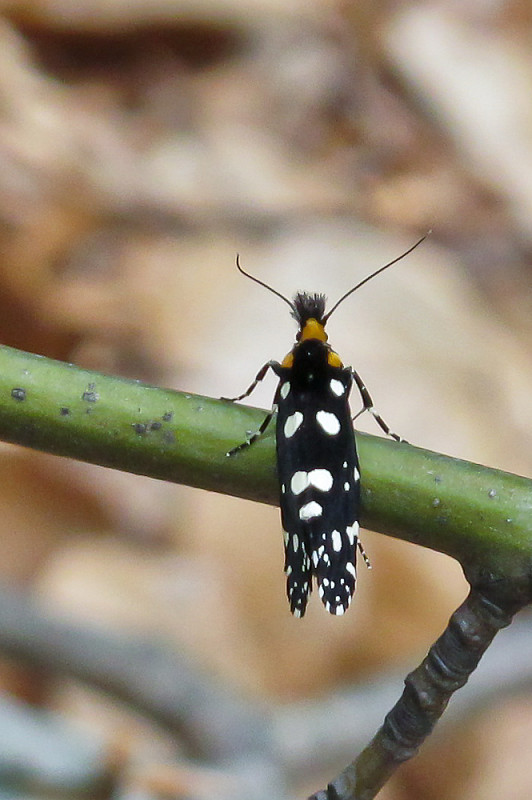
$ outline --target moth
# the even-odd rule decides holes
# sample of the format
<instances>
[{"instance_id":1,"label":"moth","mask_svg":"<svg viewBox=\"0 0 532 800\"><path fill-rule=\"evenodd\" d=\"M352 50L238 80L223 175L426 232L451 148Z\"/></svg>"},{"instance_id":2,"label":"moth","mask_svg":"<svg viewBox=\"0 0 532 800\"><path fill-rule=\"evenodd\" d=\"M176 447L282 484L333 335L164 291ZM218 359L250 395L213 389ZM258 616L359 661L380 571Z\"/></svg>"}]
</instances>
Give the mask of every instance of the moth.
<instances>
[{"instance_id":1,"label":"moth","mask_svg":"<svg viewBox=\"0 0 532 800\"><path fill-rule=\"evenodd\" d=\"M252 446L276 416L276 449L280 504L284 541L287 594L292 614L298 618L304 615L314 580L325 609L333 615L344 615L350 604L356 587L356 559L358 547L368 563L359 539L361 477L353 421L365 411L371 413L384 433L399 441L405 441L392 431L375 408L370 394L356 370L344 364L329 344L325 327L331 315L343 301L366 283L410 253L424 240L426 235L403 254L366 277L343 295L326 314L326 295L306 292L297 293L291 300L242 269L237 255L237 267L242 274L267 289L287 303L298 326L295 345L281 362L269 361L259 371L249 388L239 396L225 399L235 403L248 397L271 368L279 380L272 408L257 431L227 453L230 458ZM354 382L362 399L362 408L355 416L351 416L349 397Z\"/></svg>"}]
</instances>

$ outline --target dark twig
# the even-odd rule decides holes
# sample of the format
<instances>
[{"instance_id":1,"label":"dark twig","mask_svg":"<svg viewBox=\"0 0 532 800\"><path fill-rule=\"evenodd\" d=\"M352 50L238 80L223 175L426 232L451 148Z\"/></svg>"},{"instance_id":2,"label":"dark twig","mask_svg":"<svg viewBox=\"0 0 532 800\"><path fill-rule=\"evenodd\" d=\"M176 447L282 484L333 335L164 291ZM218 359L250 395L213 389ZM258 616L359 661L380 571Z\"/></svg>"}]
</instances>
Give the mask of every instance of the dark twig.
<instances>
[{"instance_id":1,"label":"dark twig","mask_svg":"<svg viewBox=\"0 0 532 800\"><path fill-rule=\"evenodd\" d=\"M386 717L384 723L371 742L353 762L323 790L312 796L311 800L371 800L399 766L415 754L444 711L452 694L465 684L498 631L509 624L518 607L515 602L498 604L473 587L468 597L459 609L453 614L445 631L432 647L421 665L406 677L403 695Z\"/></svg>"},{"instance_id":2,"label":"dark twig","mask_svg":"<svg viewBox=\"0 0 532 800\"><path fill-rule=\"evenodd\" d=\"M395 665L393 670L371 675L366 681L313 700L308 699L280 707L275 714L275 739L286 769L292 776L325 774L340 763L348 761L351 753L361 751L377 730L387 709L394 705L407 670ZM476 670L474 676L460 692L459 702L450 703L438 725L439 732L449 727L459 725L472 714L517 693L529 692L532 687L532 640L530 634L532 619L532 613L521 612L501 636L495 638Z\"/></svg>"}]
</instances>

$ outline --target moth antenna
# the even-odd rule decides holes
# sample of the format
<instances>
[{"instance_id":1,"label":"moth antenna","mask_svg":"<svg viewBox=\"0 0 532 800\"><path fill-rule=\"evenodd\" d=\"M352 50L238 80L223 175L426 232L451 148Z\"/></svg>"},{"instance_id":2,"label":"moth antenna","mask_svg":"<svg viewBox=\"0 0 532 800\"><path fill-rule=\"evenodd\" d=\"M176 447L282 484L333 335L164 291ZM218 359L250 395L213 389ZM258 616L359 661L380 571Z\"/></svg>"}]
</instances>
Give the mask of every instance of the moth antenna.
<instances>
[{"instance_id":1,"label":"moth antenna","mask_svg":"<svg viewBox=\"0 0 532 800\"><path fill-rule=\"evenodd\" d=\"M294 314L296 312L296 308L293 302L291 301L279 292L267 284L244 270L240 264L239 255L238 253L236 256L236 266L240 273L254 282L258 284L272 293L284 301L291 309Z\"/></svg>"},{"instance_id":2,"label":"moth antenna","mask_svg":"<svg viewBox=\"0 0 532 800\"><path fill-rule=\"evenodd\" d=\"M432 230L430 230L407 250L397 257L372 273L346 292L333 306L328 312L323 319L323 324L325 325L327 321L340 304L353 293L365 284L378 275L410 254L414 250L425 241L432 232Z\"/></svg>"}]
</instances>

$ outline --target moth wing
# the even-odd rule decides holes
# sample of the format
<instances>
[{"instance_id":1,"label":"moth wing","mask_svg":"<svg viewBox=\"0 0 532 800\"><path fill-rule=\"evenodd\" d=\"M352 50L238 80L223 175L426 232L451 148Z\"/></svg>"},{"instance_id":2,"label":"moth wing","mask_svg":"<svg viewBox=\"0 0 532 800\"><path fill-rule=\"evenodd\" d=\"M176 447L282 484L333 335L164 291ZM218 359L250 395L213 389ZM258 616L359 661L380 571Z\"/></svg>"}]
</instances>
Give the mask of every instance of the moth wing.
<instances>
[{"instance_id":1,"label":"moth wing","mask_svg":"<svg viewBox=\"0 0 532 800\"><path fill-rule=\"evenodd\" d=\"M287 591L292 614L303 616L312 587L312 577L316 576L320 596L325 607L332 614L342 615L351 603L356 581L356 554L360 497L359 466L348 400L351 378L349 370L331 367L331 381L336 381L333 392L328 382L328 392L298 392L286 381L281 381L276 398L278 403L277 428L277 465L281 490L280 500L282 521L285 534L285 571L287 575ZM340 383L344 390L340 393Z\"/></svg>"}]
</instances>

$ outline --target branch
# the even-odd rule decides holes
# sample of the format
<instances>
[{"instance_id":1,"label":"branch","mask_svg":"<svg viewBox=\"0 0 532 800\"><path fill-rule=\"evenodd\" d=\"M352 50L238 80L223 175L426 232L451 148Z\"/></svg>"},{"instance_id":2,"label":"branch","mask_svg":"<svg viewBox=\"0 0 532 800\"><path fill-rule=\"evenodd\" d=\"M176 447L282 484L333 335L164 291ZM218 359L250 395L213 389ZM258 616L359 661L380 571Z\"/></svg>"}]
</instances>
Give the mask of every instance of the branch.
<instances>
[{"instance_id":1,"label":"branch","mask_svg":"<svg viewBox=\"0 0 532 800\"><path fill-rule=\"evenodd\" d=\"M406 670L397 665L390 669L368 675L367 680L348 687L342 687L320 698L302 700L276 709L275 730L278 750L289 773L295 776L325 774L340 763L349 761L353 753L361 751L381 724L385 709L393 707ZM532 643L530 635L531 613L519 613L502 637L495 639L475 672L474 680L467 683L460 693L460 701L449 705L440 723L440 732L446 727L458 727L473 714L500 701L502 697L530 691L532 684Z\"/></svg>"},{"instance_id":2,"label":"branch","mask_svg":"<svg viewBox=\"0 0 532 800\"><path fill-rule=\"evenodd\" d=\"M453 693L465 684L498 631L510 624L513 614L517 609L513 602L511 610L500 607L473 588L467 599L452 616L444 633L431 648L421 665L407 676L402 696L386 716L383 724L371 742L361 753L326 789L312 796L309 800L371 800L403 762L413 757L444 711Z\"/></svg>"},{"instance_id":3,"label":"branch","mask_svg":"<svg viewBox=\"0 0 532 800\"><path fill-rule=\"evenodd\" d=\"M78 368L72 365L0 346L0 439L55 454L152 477L276 505L278 498L274 461L275 440L273 425L254 447L228 459L225 452L244 438L247 430L257 430L266 411L205 397L163 389ZM408 445L358 433L362 478L362 526L438 550L458 559L466 569L470 567L493 575L524 574L532 546L532 481Z\"/></svg>"}]
</instances>

